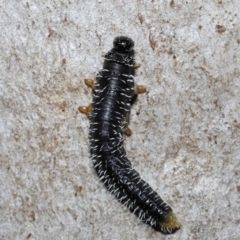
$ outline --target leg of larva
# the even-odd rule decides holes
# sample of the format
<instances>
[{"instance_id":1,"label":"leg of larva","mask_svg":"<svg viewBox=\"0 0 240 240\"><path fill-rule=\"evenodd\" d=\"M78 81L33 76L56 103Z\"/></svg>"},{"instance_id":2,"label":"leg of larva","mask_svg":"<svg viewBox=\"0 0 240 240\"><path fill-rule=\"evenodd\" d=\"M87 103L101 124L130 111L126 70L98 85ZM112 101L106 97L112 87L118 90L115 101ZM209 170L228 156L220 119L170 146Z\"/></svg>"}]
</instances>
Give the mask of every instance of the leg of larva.
<instances>
[{"instance_id":1,"label":"leg of larva","mask_svg":"<svg viewBox=\"0 0 240 240\"><path fill-rule=\"evenodd\" d=\"M79 112L83 113L84 114L90 114L92 110L92 104L87 105L89 106L81 106L78 108Z\"/></svg>"},{"instance_id":2,"label":"leg of larva","mask_svg":"<svg viewBox=\"0 0 240 240\"><path fill-rule=\"evenodd\" d=\"M140 67L142 65L138 63L137 63L133 66L135 69Z\"/></svg>"},{"instance_id":3,"label":"leg of larva","mask_svg":"<svg viewBox=\"0 0 240 240\"><path fill-rule=\"evenodd\" d=\"M146 87L144 86L135 84L135 94L141 94L146 92Z\"/></svg>"},{"instance_id":4,"label":"leg of larva","mask_svg":"<svg viewBox=\"0 0 240 240\"><path fill-rule=\"evenodd\" d=\"M132 132L128 125L129 123L129 114L126 114L124 118L124 134L128 136L131 136Z\"/></svg>"},{"instance_id":5,"label":"leg of larva","mask_svg":"<svg viewBox=\"0 0 240 240\"><path fill-rule=\"evenodd\" d=\"M104 51L101 55L101 57L105 57L106 53Z\"/></svg>"},{"instance_id":6,"label":"leg of larva","mask_svg":"<svg viewBox=\"0 0 240 240\"><path fill-rule=\"evenodd\" d=\"M126 124L124 128L124 134L128 136L131 136L132 132L130 128L129 128L127 124Z\"/></svg>"},{"instance_id":7,"label":"leg of larva","mask_svg":"<svg viewBox=\"0 0 240 240\"><path fill-rule=\"evenodd\" d=\"M85 84L89 87L94 90L95 89L95 85L94 80L90 79L84 79Z\"/></svg>"}]
</instances>

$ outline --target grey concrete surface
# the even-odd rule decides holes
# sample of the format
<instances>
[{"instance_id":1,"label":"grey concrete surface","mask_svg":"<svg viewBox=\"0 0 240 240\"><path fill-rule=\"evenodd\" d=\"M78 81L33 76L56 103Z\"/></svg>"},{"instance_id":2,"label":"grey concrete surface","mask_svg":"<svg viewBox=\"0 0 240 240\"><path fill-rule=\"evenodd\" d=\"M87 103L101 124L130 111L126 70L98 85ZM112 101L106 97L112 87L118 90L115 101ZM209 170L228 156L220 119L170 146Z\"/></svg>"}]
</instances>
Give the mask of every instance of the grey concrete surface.
<instances>
[{"instance_id":1,"label":"grey concrete surface","mask_svg":"<svg viewBox=\"0 0 240 240\"><path fill-rule=\"evenodd\" d=\"M11 1L1 0L0 5L0 117L0 239L52 239L127 240L131 239L230 240L240 239L240 202L239 198L240 184L240 33L239 1L176 1L151 0L136 1L93 0L45 1L32 0L24 1ZM124 140L129 159L142 176L161 196L172 207L182 223L182 229L172 236L164 236L143 224L109 194L99 181L93 170L88 149L88 119L77 111L78 106L90 103L92 94L82 81L87 77L93 78L104 62L101 54L111 49L113 38L119 35L127 35L135 41L136 59L141 65L136 75L136 82L146 85L149 89L146 94L140 95L132 110L130 126L134 134Z\"/></svg>"}]
</instances>

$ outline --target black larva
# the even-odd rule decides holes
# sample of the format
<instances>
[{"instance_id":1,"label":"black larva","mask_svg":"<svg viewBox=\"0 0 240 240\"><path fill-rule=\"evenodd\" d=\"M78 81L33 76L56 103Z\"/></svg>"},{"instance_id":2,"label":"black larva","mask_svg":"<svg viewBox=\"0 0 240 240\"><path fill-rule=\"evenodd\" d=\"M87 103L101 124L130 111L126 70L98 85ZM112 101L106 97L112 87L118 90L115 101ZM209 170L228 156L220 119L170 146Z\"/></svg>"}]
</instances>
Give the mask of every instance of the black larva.
<instances>
[{"instance_id":1,"label":"black larva","mask_svg":"<svg viewBox=\"0 0 240 240\"><path fill-rule=\"evenodd\" d=\"M137 86L134 82L134 70L137 66L134 59L134 42L128 37L121 36L115 38L112 49L106 54L103 68L97 75L95 84L93 80L85 79L85 83L93 89L93 102L88 106L79 108L80 112L88 114L90 118L90 131L89 135L90 143L90 149L93 165L100 179L111 193L143 222L149 225L156 230L166 234L170 234L175 232L180 228L180 224L170 208L161 198L139 175L132 167L131 162L127 159L125 151L123 147L123 133L130 135L131 131L127 126L131 100L134 94L145 92L145 87Z\"/></svg>"}]
</instances>

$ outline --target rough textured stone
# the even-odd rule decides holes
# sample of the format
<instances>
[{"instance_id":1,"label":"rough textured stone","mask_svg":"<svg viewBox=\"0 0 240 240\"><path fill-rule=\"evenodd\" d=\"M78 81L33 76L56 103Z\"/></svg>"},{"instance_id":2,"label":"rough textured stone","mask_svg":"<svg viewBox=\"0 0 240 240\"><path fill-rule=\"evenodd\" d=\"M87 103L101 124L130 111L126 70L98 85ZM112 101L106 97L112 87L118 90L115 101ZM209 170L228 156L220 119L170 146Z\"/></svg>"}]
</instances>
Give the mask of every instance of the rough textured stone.
<instances>
[{"instance_id":1,"label":"rough textured stone","mask_svg":"<svg viewBox=\"0 0 240 240\"><path fill-rule=\"evenodd\" d=\"M127 1L97 0L87 1L42 1L32 0L15 2L2 0L0 4L1 37L0 42L0 108L1 112L0 125L0 154L1 158L0 179L0 239L182 239L208 239L235 240L240 239L240 202L239 198L240 186L240 33L239 9L240 3L236 1L172 1ZM139 96L137 103L133 106L130 126L134 133L125 143L128 154L134 166L141 174L173 209L180 219L183 225L182 229L172 236L163 236L140 222L110 195L99 182L93 170L88 151L88 119L78 113L77 108L90 102L91 94L83 82L84 77L93 77L102 66L101 54L111 49L113 38L118 35L127 35L135 40L136 60L143 66L137 71L136 82L147 85L149 93Z\"/></svg>"}]
</instances>

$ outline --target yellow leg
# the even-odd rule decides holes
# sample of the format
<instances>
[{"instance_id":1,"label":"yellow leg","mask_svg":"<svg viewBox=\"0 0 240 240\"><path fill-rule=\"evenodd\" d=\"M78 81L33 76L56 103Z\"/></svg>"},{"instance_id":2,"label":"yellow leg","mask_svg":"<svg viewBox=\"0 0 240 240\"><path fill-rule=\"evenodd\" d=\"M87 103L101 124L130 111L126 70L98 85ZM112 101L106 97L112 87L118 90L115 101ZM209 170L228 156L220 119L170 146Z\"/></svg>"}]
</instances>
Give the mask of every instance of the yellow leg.
<instances>
[{"instance_id":1,"label":"yellow leg","mask_svg":"<svg viewBox=\"0 0 240 240\"><path fill-rule=\"evenodd\" d=\"M138 63L137 63L133 66L135 69L140 67L142 65Z\"/></svg>"},{"instance_id":2,"label":"yellow leg","mask_svg":"<svg viewBox=\"0 0 240 240\"><path fill-rule=\"evenodd\" d=\"M130 128L128 127L129 119L129 114L127 114L124 118L125 125L124 126L124 134L128 136L131 136L132 132Z\"/></svg>"},{"instance_id":3,"label":"yellow leg","mask_svg":"<svg viewBox=\"0 0 240 240\"><path fill-rule=\"evenodd\" d=\"M124 132L125 135L130 136L131 136L132 133L131 129L127 126L129 125L125 125Z\"/></svg>"},{"instance_id":4,"label":"yellow leg","mask_svg":"<svg viewBox=\"0 0 240 240\"><path fill-rule=\"evenodd\" d=\"M78 108L79 112L83 113L84 114L90 114L92 110L92 104L87 105L89 106L81 106Z\"/></svg>"},{"instance_id":5,"label":"yellow leg","mask_svg":"<svg viewBox=\"0 0 240 240\"><path fill-rule=\"evenodd\" d=\"M135 94L141 94L146 92L146 87L144 86L135 84Z\"/></svg>"},{"instance_id":6,"label":"yellow leg","mask_svg":"<svg viewBox=\"0 0 240 240\"><path fill-rule=\"evenodd\" d=\"M84 81L86 85L94 90L95 89L95 85L94 80L90 79L84 79Z\"/></svg>"}]
</instances>

